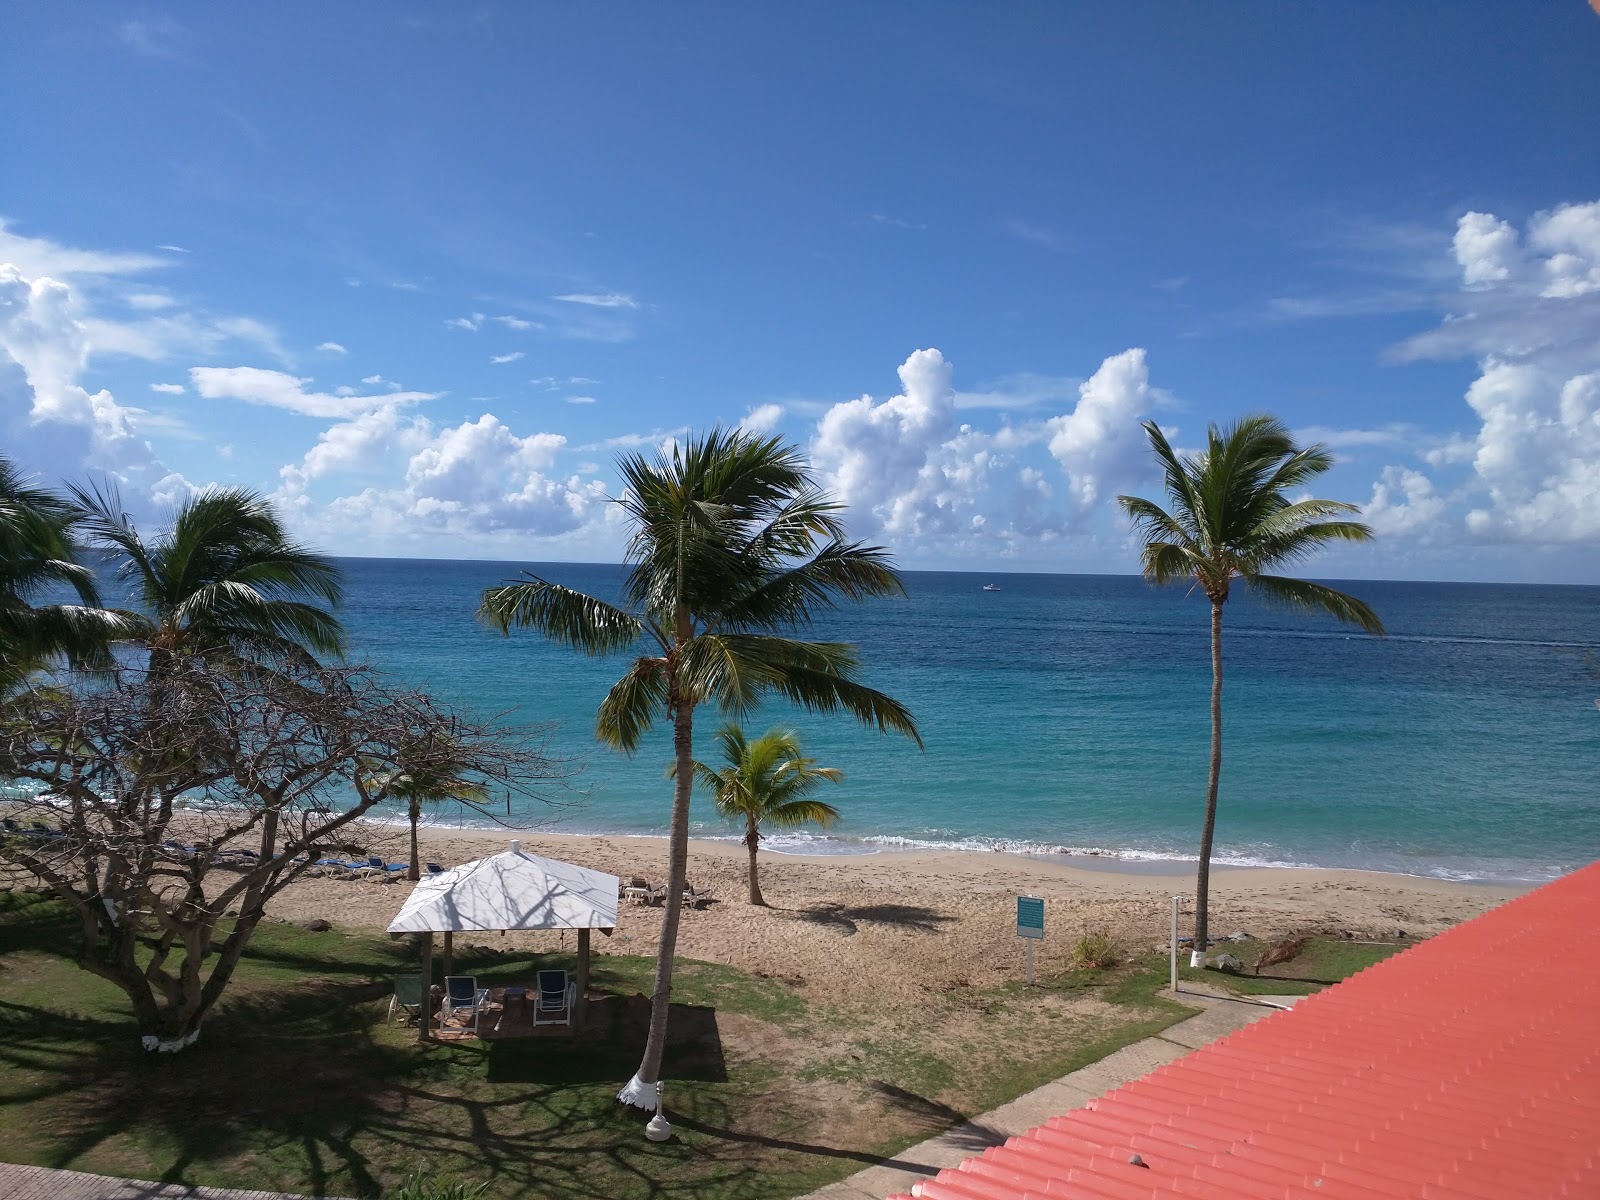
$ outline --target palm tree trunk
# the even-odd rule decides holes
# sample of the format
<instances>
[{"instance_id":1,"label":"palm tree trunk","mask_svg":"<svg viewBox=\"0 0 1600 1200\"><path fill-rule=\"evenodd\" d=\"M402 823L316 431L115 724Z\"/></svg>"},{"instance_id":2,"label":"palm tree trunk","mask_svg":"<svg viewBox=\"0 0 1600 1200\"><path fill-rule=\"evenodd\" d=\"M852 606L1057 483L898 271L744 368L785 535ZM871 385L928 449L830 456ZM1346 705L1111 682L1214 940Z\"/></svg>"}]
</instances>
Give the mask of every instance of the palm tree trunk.
<instances>
[{"instance_id":1,"label":"palm tree trunk","mask_svg":"<svg viewBox=\"0 0 1600 1200\"><path fill-rule=\"evenodd\" d=\"M641 1065L632 1080L618 1093L618 1100L641 1108L654 1109L658 1103L661 1066L665 1048L675 950L687 870L687 845L693 770L692 731L693 705L680 703L675 707L673 736L676 767L673 807L669 832L669 855L666 904L658 952L648 1037Z\"/></svg>"},{"instance_id":2,"label":"palm tree trunk","mask_svg":"<svg viewBox=\"0 0 1600 1200\"><path fill-rule=\"evenodd\" d=\"M767 906L759 886L757 863L757 857L760 837L759 830L753 817L747 817L748 827L745 839L749 855L749 904L756 906Z\"/></svg>"},{"instance_id":3,"label":"palm tree trunk","mask_svg":"<svg viewBox=\"0 0 1600 1200\"><path fill-rule=\"evenodd\" d=\"M417 801L413 800L408 803L408 810L410 829L410 858L406 879L415 882L420 880L420 863L418 839L418 827L420 819L420 805Z\"/></svg>"},{"instance_id":4,"label":"palm tree trunk","mask_svg":"<svg viewBox=\"0 0 1600 1200\"><path fill-rule=\"evenodd\" d=\"M1213 601L1211 617L1211 649L1213 677L1210 703L1211 729L1210 758L1206 805L1198 864L1194 951L1202 954L1208 949L1208 902L1209 872L1213 843L1222 756L1222 695L1223 679L1222 630L1223 608L1221 602Z\"/></svg>"}]
</instances>

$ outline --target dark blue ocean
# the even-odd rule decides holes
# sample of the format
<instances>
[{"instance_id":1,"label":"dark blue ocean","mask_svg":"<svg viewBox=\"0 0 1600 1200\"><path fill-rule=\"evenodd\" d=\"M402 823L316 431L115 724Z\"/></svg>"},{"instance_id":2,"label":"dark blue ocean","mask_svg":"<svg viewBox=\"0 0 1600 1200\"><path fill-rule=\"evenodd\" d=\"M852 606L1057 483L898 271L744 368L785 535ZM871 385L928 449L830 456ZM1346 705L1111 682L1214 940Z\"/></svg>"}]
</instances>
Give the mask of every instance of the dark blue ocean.
<instances>
[{"instance_id":1,"label":"dark blue ocean","mask_svg":"<svg viewBox=\"0 0 1600 1200\"><path fill-rule=\"evenodd\" d=\"M1546 879L1600 855L1600 588L1341 581L1380 613L1390 633L1380 640L1320 619L1264 608L1239 595L1227 609L1224 760L1217 832L1219 862L1353 867L1464 879ZM1180 589L1154 590L1136 577L907 572L907 598L846 607L816 626L816 636L860 644L868 681L908 704L918 720L927 748L860 728L846 717L810 717L774 701L745 721L749 727L798 726L814 758L847 774L826 796L845 816L827 835L779 836L771 847L840 852L936 846L1056 853L1095 850L1133 859L1193 859L1203 802L1208 746L1208 605ZM582 771L523 816L564 832L664 833L670 802L665 729L628 758L592 738L595 709L625 660L588 658L524 632L502 639L473 620L481 589L515 575L521 563L345 559L352 653L483 714L549 728L549 748ZM612 597L621 574L615 566L543 564L531 567L554 581ZM730 835L707 800L696 798L696 836ZM696 734L708 758L719 713L700 709Z\"/></svg>"}]
</instances>

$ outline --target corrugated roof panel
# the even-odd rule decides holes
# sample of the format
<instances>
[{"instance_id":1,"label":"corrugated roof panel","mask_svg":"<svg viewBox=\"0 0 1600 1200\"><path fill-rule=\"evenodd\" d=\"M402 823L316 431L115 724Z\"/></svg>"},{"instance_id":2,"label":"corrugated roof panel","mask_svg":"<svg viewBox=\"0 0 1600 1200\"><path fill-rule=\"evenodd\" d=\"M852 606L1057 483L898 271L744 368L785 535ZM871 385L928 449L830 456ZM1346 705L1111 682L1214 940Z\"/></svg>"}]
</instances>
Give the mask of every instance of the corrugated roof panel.
<instances>
[{"instance_id":1,"label":"corrugated roof panel","mask_svg":"<svg viewBox=\"0 0 1600 1200\"><path fill-rule=\"evenodd\" d=\"M1600 864L1595 864L1439 935L1265 1019L915 1186L912 1193L933 1200L1313 1200L1600 1200L1600 957L1584 949L1600 919Z\"/></svg>"}]
</instances>

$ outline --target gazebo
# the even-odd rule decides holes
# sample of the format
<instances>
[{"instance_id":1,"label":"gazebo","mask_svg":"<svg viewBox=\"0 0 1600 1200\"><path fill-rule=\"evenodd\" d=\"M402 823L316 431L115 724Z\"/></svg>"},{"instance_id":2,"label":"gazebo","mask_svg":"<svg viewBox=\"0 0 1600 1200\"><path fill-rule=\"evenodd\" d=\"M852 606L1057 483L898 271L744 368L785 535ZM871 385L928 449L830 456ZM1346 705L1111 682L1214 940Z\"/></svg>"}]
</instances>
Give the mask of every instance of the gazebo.
<instances>
[{"instance_id":1,"label":"gazebo","mask_svg":"<svg viewBox=\"0 0 1600 1200\"><path fill-rule=\"evenodd\" d=\"M388 929L391 933L422 933L424 995L432 976L433 933L444 933L445 975L451 974L454 933L463 931L576 930L578 947L576 1021L582 1023L590 962L590 931L596 928L609 935L616 926L620 880L617 876L525 852L518 841L511 841L507 850L421 879ZM430 1036L431 1019L422 1021L422 1036Z\"/></svg>"}]
</instances>

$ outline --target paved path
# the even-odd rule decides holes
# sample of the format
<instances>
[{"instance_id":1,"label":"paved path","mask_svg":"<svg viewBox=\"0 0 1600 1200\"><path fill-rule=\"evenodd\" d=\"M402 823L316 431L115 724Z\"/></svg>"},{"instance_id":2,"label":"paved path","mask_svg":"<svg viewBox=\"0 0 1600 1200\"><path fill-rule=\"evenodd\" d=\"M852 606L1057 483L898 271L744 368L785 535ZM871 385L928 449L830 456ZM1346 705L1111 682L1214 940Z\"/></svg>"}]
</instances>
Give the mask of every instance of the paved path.
<instances>
[{"instance_id":1,"label":"paved path","mask_svg":"<svg viewBox=\"0 0 1600 1200\"><path fill-rule=\"evenodd\" d=\"M303 1200L283 1193L254 1190L235 1190L119 1179L78 1172L0 1163L0 1196L7 1200Z\"/></svg>"},{"instance_id":2,"label":"paved path","mask_svg":"<svg viewBox=\"0 0 1600 1200\"><path fill-rule=\"evenodd\" d=\"M1300 997L1257 997L1248 1001L1190 991L1188 985L1178 998L1185 1004L1203 1004L1202 1011L1153 1036L1123 1048L1090 1065L1062 1077L966 1123L905 1150L893 1158L810 1193L798 1200L881 1200L890 1194L909 1192L912 1185L964 1160L1130 1081L1290 1004Z\"/></svg>"}]
</instances>

